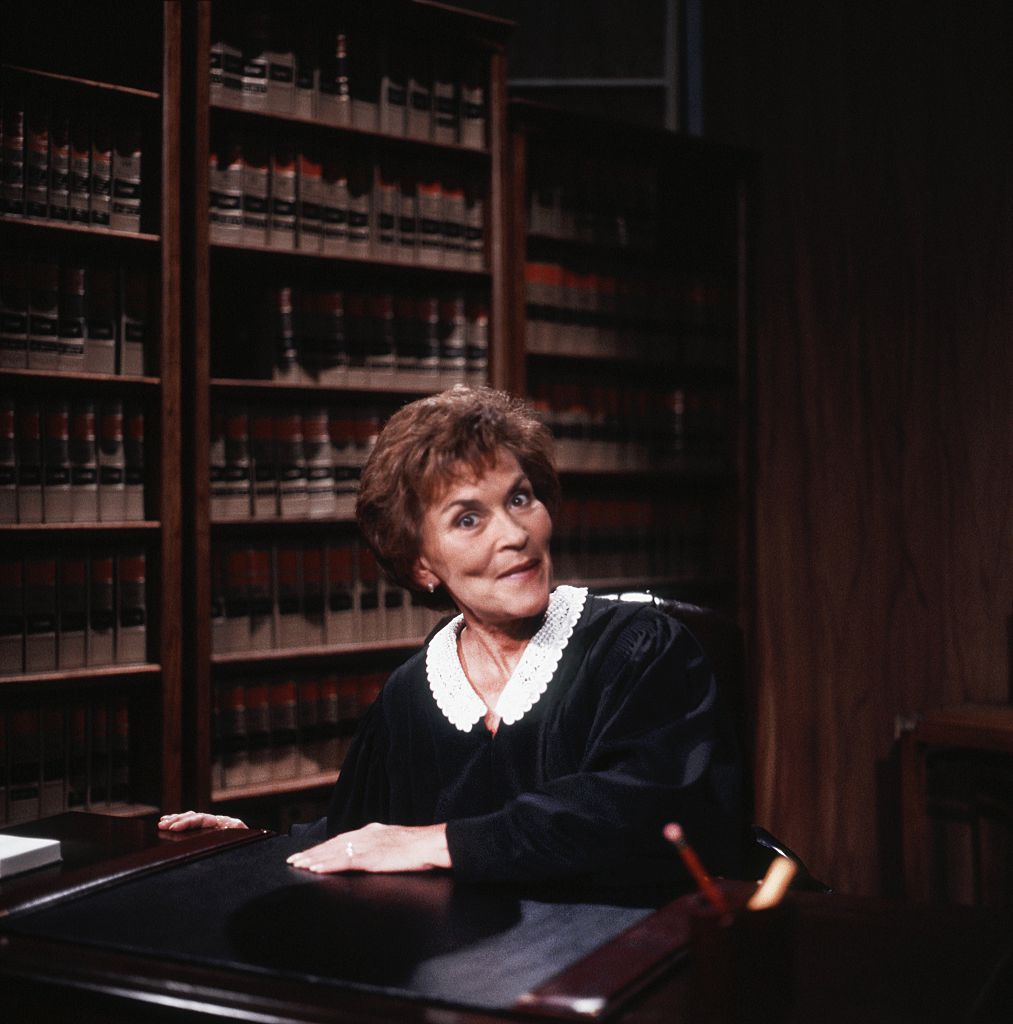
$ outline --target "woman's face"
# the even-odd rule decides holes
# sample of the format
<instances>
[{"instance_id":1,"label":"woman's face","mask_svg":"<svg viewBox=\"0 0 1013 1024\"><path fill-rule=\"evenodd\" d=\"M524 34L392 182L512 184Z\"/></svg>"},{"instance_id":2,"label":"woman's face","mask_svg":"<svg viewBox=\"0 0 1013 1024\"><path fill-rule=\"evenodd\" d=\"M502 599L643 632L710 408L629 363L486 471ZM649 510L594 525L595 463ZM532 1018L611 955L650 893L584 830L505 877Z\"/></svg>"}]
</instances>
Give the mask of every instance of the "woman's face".
<instances>
[{"instance_id":1,"label":"woman's face","mask_svg":"<svg viewBox=\"0 0 1013 1024\"><path fill-rule=\"evenodd\" d=\"M468 622L500 626L541 615L548 603L551 573L550 542L552 525L547 508L534 496L531 485L513 453L500 449L495 464L478 477L468 468L431 502L423 514L421 551L416 564L416 576L421 586L443 583Z\"/></svg>"}]
</instances>

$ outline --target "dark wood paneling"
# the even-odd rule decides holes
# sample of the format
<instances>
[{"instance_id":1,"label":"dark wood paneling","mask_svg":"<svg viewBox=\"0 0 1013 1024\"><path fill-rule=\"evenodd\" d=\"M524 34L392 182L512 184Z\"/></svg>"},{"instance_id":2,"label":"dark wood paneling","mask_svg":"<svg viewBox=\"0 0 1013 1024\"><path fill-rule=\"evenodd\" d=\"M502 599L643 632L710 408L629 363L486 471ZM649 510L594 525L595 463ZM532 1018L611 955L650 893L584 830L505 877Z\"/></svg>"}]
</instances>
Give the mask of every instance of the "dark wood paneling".
<instances>
[{"instance_id":1,"label":"dark wood paneling","mask_svg":"<svg viewBox=\"0 0 1013 1024\"><path fill-rule=\"evenodd\" d=\"M806 856L815 873L839 889L872 894L897 870L886 850L897 850L895 794L880 785L893 756L895 716L954 702L1009 700L1008 630L1013 596L1013 480L1011 450L1013 354L1013 111L1004 5L845 2L781 4L776 18L762 5L725 0L708 6L707 135L755 147L762 161L756 224L756 533L758 700L758 818Z\"/></svg>"}]
</instances>

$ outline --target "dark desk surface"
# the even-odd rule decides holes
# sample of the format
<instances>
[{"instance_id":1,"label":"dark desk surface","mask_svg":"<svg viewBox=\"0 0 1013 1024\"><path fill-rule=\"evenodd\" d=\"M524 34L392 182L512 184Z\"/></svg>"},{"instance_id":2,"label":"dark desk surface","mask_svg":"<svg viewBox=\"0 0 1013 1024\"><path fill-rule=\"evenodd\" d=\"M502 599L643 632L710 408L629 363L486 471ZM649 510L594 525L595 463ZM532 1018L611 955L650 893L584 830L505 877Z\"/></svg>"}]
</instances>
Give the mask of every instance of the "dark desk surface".
<instances>
[{"instance_id":1,"label":"dark desk surface","mask_svg":"<svg viewBox=\"0 0 1013 1024\"><path fill-rule=\"evenodd\" d=\"M9 831L63 838L65 862L0 884L0 974L4 1007L17 1005L17 1020L131 1021L168 1020L346 1021L415 1020L436 1024L470 1024L505 1019L609 1017L633 1024L704 1020L772 1019L820 1021L1009 1020L1013 1001L1011 916L957 908L897 907L833 896L794 894L774 915L742 914L719 926L689 896L656 910L642 900L546 898L546 893L457 885L448 874L317 877L288 868L284 862L295 841L259 832L157 833L150 823L74 813Z\"/></svg>"}]
</instances>

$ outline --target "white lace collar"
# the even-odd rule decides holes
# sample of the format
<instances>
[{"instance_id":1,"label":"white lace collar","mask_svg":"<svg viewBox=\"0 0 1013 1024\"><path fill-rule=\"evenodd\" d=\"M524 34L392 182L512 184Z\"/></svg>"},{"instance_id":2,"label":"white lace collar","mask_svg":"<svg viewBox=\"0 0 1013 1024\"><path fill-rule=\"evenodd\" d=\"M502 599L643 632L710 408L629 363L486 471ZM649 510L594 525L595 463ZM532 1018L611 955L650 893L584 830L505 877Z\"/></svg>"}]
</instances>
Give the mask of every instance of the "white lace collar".
<instances>
[{"instance_id":1,"label":"white lace collar","mask_svg":"<svg viewBox=\"0 0 1013 1024\"><path fill-rule=\"evenodd\" d=\"M551 595L543 624L529 642L499 698L494 711L507 726L517 722L536 704L548 686L584 606L588 592L586 588L577 588L563 585L557 588ZM467 732L486 715L488 709L466 678L458 656L457 641L464 624L463 616L458 615L433 637L427 648L426 664L429 687L442 713L460 731Z\"/></svg>"}]
</instances>

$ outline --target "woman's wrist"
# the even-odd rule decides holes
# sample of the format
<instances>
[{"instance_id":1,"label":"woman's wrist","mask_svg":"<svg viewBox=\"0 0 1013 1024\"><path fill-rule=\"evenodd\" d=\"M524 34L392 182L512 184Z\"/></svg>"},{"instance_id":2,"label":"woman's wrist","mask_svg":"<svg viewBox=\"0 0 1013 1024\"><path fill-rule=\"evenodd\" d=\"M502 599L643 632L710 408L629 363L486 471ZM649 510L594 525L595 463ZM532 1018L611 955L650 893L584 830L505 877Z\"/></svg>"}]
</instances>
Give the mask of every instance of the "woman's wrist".
<instances>
[{"instance_id":1,"label":"woman's wrist","mask_svg":"<svg viewBox=\"0 0 1013 1024\"><path fill-rule=\"evenodd\" d=\"M452 868L452 862L446 836L446 822L429 826L421 826L420 831L423 844L423 857L430 868L448 869Z\"/></svg>"}]
</instances>

